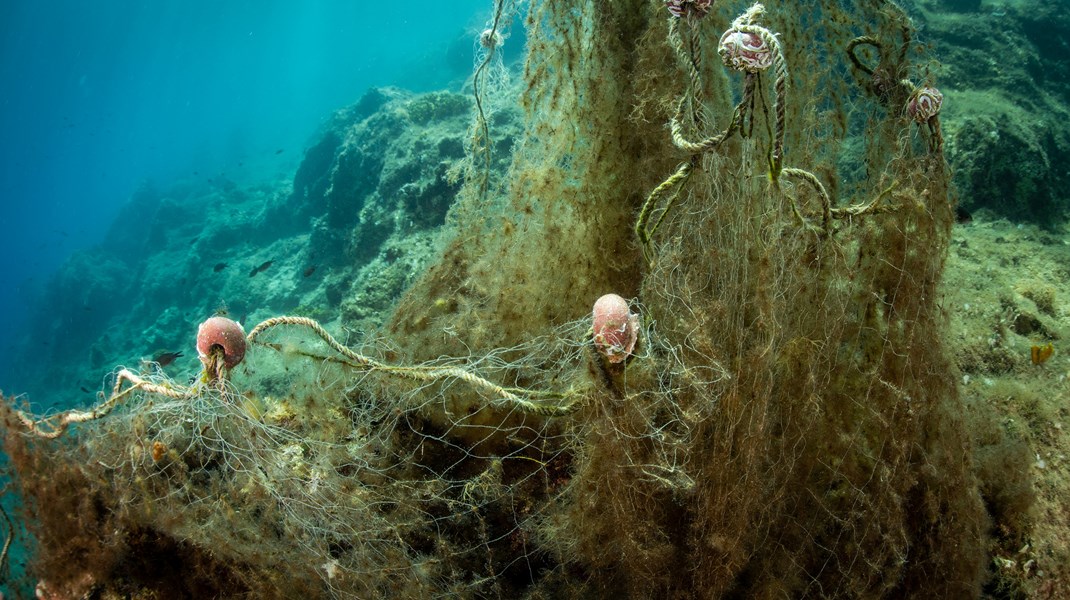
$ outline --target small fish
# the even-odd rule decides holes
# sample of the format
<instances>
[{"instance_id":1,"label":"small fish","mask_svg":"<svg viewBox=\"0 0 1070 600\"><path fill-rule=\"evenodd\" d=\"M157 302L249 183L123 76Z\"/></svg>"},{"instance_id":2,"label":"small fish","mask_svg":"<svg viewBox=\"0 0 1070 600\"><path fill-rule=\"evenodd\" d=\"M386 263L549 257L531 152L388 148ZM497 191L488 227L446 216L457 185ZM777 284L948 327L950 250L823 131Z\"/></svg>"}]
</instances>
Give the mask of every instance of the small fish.
<instances>
[{"instance_id":1,"label":"small fish","mask_svg":"<svg viewBox=\"0 0 1070 600\"><path fill-rule=\"evenodd\" d=\"M221 263L217 263L213 268L213 271L216 273L220 272L225 269L228 265L224 262L219 262Z\"/></svg>"},{"instance_id":2,"label":"small fish","mask_svg":"<svg viewBox=\"0 0 1070 600\"><path fill-rule=\"evenodd\" d=\"M272 266L274 260L269 260L252 269L249 276L252 277L261 272L267 269Z\"/></svg>"},{"instance_id":3,"label":"small fish","mask_svg":"<svg viewBox=\"0 0 1070 600\"><path fill-rule=\"evenodd\" d=\"M280 149L282 148L275 150L275 155L278 155L284 152L284 149Z\"/></svg>"},{"instance_id":4,"label":"small fish","mask_svg":"<svg viewBox=\"0 0 1070 600\"><path fill-rule=\"evenodd\" d=\"M92 393L87 387L83 386L81 386L80 389L83 392L89 394L87 393Z\"/></svg>"},{"instance_id":5,"label":"small fish","mask_svg":"<svg viewBox=\"0 0 1070 600\"><path fill-rule=\"evenodd\" d=\"M153 358L153 362L158 363L160 367L165 367L173 363L175 360L184 354L180 351L176 352L166 351L158 351Z\"/></svg>"},{"instance_id":6,"label":"small fish","mask_svg":"<svg viewBox=\"0 0 1070 600\"><path fill-rule=\"evenodd\" d=\"M303 271L303 276L306 278L310 276L316 271L317 267L316 265L312 265L308 267Z\"/></svg>"}]
</instances>

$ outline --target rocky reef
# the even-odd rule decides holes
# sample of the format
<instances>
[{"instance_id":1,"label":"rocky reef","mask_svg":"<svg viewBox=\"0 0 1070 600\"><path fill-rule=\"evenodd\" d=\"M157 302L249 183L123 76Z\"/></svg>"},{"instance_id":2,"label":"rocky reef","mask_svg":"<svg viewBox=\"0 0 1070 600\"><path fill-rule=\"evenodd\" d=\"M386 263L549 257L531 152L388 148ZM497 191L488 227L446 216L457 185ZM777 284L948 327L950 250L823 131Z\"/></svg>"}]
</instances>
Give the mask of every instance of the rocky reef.
<instances>
[{"instance_id":1,"label":"rocky reef","mask_svg":"<svg viewBox=\"0 0 1070 600\"><path fill-rule=\"evenodd\" d=\"M17 388L45 408L78 405L91 400L117 365L157 360L171 351L184 353L164 368L176 377L186 377L200 367L188 344L197 321L221 309L243 322L283 313L309 316L362 333L376 329L393 303L436 253L435 239L460 186L472 100L463 94L442 91L418 96L391 87L371 89L358 102L331 115L292 178L244 188L224 180L178 182L163 190L147 183L129 201L101 245L75 255L52 280L21 343L36 350L13 368ZM519 131L518 110L498 115L500 160L506 161L511 140Z\"/></svg>"},{"instance_id":2,"label":"rocky reef","mask_svg":"<svg viewBox=\"0 0 1070 600\"><path fill-rule=\"evenodd\" d=\"M916 21L923 27L919 35L931 44L941 63L932 65L931 76L939 82L948 99L947 122L948 154L963 208L972 212L986 208L995 216L1046 226L1062 224L1070 213L1070 173L1064 166L1070 158L1070 66L1064 58L1070 47L1070 13L1064 3L1056 0L1025 0L1018 2L973 1L965 2L925 0L914 3Z\"/></svg>"}]
</instances>

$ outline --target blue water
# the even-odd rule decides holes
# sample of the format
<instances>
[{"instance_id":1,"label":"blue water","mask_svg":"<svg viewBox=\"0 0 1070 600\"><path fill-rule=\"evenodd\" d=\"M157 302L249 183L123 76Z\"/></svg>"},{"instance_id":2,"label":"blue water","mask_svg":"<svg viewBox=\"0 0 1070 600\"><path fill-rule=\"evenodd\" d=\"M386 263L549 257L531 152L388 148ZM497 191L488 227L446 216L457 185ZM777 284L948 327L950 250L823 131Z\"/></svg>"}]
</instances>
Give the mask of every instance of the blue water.
<instances>
[{"instance_id":1,"label":"blue water","mask_svg":"<svg viewBox=\"0 0 1070 600\"><path fill-rule=\"evenodd\" d=\"M393 84L417 91L440 88L463 79L472 68L462 55L491 12L490 0L453 0L410 5L343 0L288 2L265 0L185 0L178 2L7 0L0 2L0 232L0 390L18 392L17 374L6 368L14 351L12 340L49 277L72 252L98 243L131 193L145 181L163 187L178 179L223 178L239 183L291 176L309 139L331 111L356 101L371 86Z\"/></svg>"}]
</instances>

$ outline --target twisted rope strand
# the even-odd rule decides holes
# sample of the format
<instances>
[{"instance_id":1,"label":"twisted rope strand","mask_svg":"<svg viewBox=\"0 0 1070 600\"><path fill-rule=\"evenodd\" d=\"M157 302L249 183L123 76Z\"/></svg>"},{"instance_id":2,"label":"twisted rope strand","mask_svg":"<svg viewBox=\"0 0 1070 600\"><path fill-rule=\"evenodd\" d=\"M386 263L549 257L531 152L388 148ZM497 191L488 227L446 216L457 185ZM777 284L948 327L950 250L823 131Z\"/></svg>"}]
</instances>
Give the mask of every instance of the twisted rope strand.
<instances>
[{"instance_id":1,"label":"twisted rope strand","mask_svg":"<svg viewBox=\"0 0 1070 600\"><path fill-rule=\"evenodd\" d=\"M567 398L572 394L561 394L550 392L528 390L520 388L505 388L459 367L411 366L399 366L383 363L355 352L339 343L316 321L307 317L282 316L269 319L259 324L247 335L248 343L264 344L258 341L259 336L268 330L281 325L288 325L304 327L310 330L323 340L330 348L349 359L351 367L383 372L396 376L418 381L435 381L445 379L459 379L474 387L508 402L525 412L546 416L558 416L569 414L580 407L575 397L563 404L554 405L535 402L528 398Z\"/></svg>"},{"instance_id":2,"label":"twisted rope strand","mask_svg":"<svg viewBox=\"0 0 1070 600\"><path fill-rule=\"evenodd\" d=\"M191 390L174 388L148 382L127 369L121 369L116 377L116 382L110 397L99 405L87 411L71 410L41 419L35 419L20 410L13 411L28 432L45 439L54 439L62 435L72 423L83 423L104 417L116 407L120 401L132 392L139 389L151 393L177 399L187 398L192 394ZM133 384L126 389L122 388L124 381Z\"/></svg>"}]
</instances>

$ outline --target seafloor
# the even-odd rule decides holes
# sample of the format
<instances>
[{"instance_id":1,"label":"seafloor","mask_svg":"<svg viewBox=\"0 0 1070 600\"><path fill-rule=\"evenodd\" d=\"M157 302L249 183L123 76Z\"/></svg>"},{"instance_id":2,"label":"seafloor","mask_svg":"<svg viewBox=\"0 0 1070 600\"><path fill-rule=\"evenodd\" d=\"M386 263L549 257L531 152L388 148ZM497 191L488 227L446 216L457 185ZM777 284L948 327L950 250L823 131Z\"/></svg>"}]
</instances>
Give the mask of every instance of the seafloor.
<instances>
[{"instance_id":1,"label":"seafloor","mask_svg":"<svg viewBox=\"0 0 1070 600\"><path fill-rule=\"evenodd\" d=\"M943 303L951 319L952 344L974 435L978 473L993 516L997 545L993 550L993 567L1000 576L1019 583L1012 588L1040 598L1061 598L1068 589L1070 548L1070 463L1067 458L1070 453L1070 360L1065 343L1070 331L1070 307L1066 293L1070 286L1070 242L1065 224L1054 232L997 218L956 226L945 277ZM1050 359L1034 365L1031 349L1049 344L1055 349Z\"/></svg>"}]
</instances>

